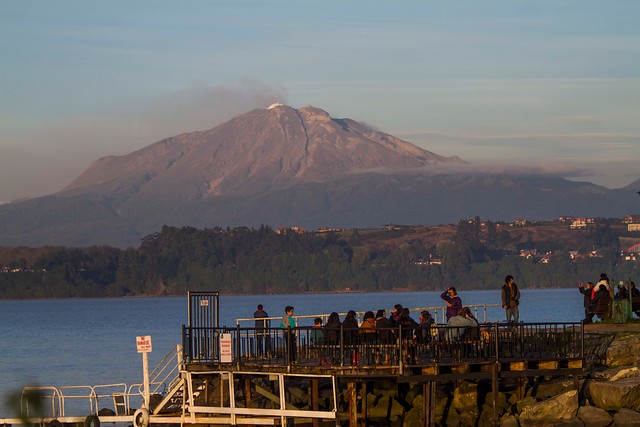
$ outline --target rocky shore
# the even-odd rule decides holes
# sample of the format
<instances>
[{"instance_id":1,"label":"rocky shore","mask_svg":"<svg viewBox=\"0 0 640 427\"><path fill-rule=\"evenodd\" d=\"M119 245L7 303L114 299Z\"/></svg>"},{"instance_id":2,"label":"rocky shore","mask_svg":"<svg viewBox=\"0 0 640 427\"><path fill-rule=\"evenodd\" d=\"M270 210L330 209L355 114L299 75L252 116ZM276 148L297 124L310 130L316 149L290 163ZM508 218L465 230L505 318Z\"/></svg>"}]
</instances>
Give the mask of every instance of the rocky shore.
<instances>
[{"instance_id":1,"label":"rocky shore","mask_svg":"<svg viewBox=\"0 0 640 427\"><path fill-rule=\"evenodd\" d=\"M640 325L630 325L626 328L619 325L602 325L603 327L588 327L585 338L585 351L588 355L586 373L578 378L529 378L524 380L524 388L518 387L517 380L504 383L497 395L499 424L506 427L547 426L583 426L594 427L617 426L640 426L640 334L634 330L640 329ZM434 398L435 424L441 426L491 426L493 421L493 398L490 381L462 381L455 383L442 383L437 385ZM366 401L367 425L383 425L409 427L425 425L425 417L430 416L424 406L423 387L419 384L395 384L391 382L376 381L367 385ZM341 402L342 410L346 410L347 402Z\"/></svg>"}]
</instances>

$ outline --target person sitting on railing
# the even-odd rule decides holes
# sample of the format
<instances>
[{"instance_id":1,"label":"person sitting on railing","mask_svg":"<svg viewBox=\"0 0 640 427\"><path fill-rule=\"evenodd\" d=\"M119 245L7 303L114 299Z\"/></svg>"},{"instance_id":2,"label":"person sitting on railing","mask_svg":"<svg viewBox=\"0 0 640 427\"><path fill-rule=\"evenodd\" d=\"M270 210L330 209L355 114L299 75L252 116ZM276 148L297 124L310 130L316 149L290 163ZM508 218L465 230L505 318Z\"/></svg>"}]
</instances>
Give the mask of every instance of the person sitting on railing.
<instances>
[{"instance_id":1,"label":"person sitting on railing","mask_svg":"<svg viewBox=\"0 0 640 427\"><path fill-rule=\"evenodd\" d=\"M393 325L390 319L386 318L386 311L382 309L379 309L376 314L376 328L380 344L388 345L394 343Z\"/></svg>"},{"instance_id":2,"label":"person sitting on railing","mask_svg":"<svg viewBox=\"0 0 640 427\"><path fill-rule=\"evenodd\" d=\"M360 336L361 342L370 344L375 342L377 334L376 333L376 322L374 314L372 311L367 311L364 315L364 319L362 324L360 326Z\"/></svg>"},{"instance_id":3,"label":"person sitting on railing","mask_svg":"<svg viewBox=\"0 0 640 427\"><path fill-rule=\"evenodd\" d=\"M310 338L311 344L316 345L320 345L324 343L324 333L322 323L322 318L318 317L314 319L314 325L310 332Z\"/></svg>"},{"instance_id":4,"label":"person sitting on railing","mask_svg":"<svg viewBox=\"0 0 640 427\"><path fill-rule=\"evenodd\" d=\"M403 309L403 307L401 304L397 304L394 306L394 310L389 317L392 327L397 327L399 322L399 319Z\"/></svg>"},{"instance_id":5,"label":"person sitting on railing","mask_svg":"<svg viewBox=\"0 0 640 427\"><path fill-rule=\"evenodd\" d=\"M342 324L344 345L348 345L355 344L357 340L359 325L356 317L356 313L354 310L350 310L347 314Z\"/></svg>"},{"instance_id":6,"label":"person sitting on railing","mask_svg":"<svg viewBox=\"0 0 640 427\"><path fill-rule=\"evenodd\" d=\"M409 308L404 308L399 319L400 331L401 331L402 343L404 351L403 352L406 358L405 363L410 364L415 363L415 345L414 347L415 331L421 326L411 318Z\"/></svg>"},{"instance_id":7,"label":"person sitting on railing","mask_svg":"<svg viewBox=\"0 0 640 427\"><path fill-rule=\"evenodd\" d=\"M351 364L355 365L359 364L359 355L356 347L358 343L358 339L359 327L355 310L350 310L347 314L342 324L343 340L346 352L345 357L346 360L351 360Z\"/></svg>"},{"instance_id":8,"label":"person sitting on railing","mask_svg":"<svg viewBox=\"0 0 640 427\"><path fill-rule=\"evenodd\" d=\"M474 322L467 317L465 315L469 308L462 307L456 316L451 317L447 323L446 328L445 334L448 341L461 341L463 338L468 327L471 326L476 326L478 325L477 321Z\"/></svg>"},{"instance_id":9,"label":"person sitting on railing","mask_svg":"<svg viewBox=\"0 0 640 427\"><path fill-rule=\"evenodd\" d=\"M416 321L412 319L410 315L410 311L408 308L404 308L399 319L399 324L401 328L402 338L405 340L413 340L414 336L414 331L420 327L420 325Z\"/></svg>"},{"instance_id":10,"label":"person sitting on railing","mask_svg":"<svg viewBox=\"0 0 640 427\"><path fill-rule=\"evenodd\" d=\"M430 312L426 310L422 310L420 318L420 328L418 333L416 334L418 343L427 343L431 342L432 338L432 326L436 323Z\"/></svg>"},{"instance_id":11,"label":"person sitting on railing","mask_svg":"<svg viewBox=\"0 0 640 427\"><path fill-rule=\"evenodd\" d=\"M325 333L325 343L329 345L335 345L339 344L340 336L341 323L338 312L332 312L329 317L324 327Z\"/></svg>"}]
</instances>

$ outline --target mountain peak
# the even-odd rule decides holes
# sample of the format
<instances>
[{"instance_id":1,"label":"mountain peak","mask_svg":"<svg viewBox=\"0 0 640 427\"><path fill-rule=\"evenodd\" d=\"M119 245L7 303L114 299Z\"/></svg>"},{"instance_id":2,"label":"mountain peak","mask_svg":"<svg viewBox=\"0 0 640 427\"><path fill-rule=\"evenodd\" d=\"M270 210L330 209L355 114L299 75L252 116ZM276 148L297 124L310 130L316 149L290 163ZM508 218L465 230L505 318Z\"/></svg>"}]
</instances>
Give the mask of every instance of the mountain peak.
<instances>
[{"instance_id":1,"label":"mountain peak","mask_svg":"<svg viewBox=\"0 0 640 427\"><path fill-rule=\"evenodd\" d=\"M325 110L309 105L297 109L284 104L273 104L266 109L258 109L238 116L208 131L186 133L166 139L124 156L102 158L95 162L63 191L83 192L97 186L128 192L175 192L185 197L208 197L225 194L249 194L283 188L297 182L326 182L346 174L388 170L393 171L410 170L440 163L465 163L457 157L443 157L392 136L372 129L353 120L332 118Z\"/></svg>"}]
</instances>

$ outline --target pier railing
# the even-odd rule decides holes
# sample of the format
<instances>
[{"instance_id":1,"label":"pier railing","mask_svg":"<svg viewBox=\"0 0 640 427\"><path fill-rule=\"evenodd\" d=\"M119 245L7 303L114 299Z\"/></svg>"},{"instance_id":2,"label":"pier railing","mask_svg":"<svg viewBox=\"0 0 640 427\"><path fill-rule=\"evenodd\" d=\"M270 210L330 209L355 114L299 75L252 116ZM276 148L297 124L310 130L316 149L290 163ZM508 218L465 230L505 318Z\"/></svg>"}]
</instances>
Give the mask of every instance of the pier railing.
<instances>
[{"instance_id":1,"label":"pier railing","mask_svg":"<svg viewBox=\"0 0 640 427\"><path fill-rule=\"evenodd\" d=\"M301 327L295 329L267 328L197 328L183 326L183 343L186 363L231 363L241 365L294 365L335 367L354 366L415 366L464 361L502 361L573 358L584 358L584 329L581 323L489 323L471 327L457 327L438 325L428 329L417 328L405 329L401 328L379 329L368 333L361 329L333 329ZM227 360L221 360L220 337L227 333Z\"/></svg>"},{"instance_id":2,"label":"pier railing","mask_svg":"<svg viewBox=\"0 0 640 427\"><path fill-rule=\"evenodd\" d=\"M495 322L500 318L504 318L504 310L500 304L473 304L471 305L466 305L474 316L482 322ZM256 321L266 327L279 325L283 316L275 316L277 317L253 318L236 318L236 326L245 327L252 327L257 325ZM415 318L419 318L420 313L425 310L429 311L436 321L446 322L446 306L432 306L430 307L419 307L409 308L410 313L415 315ZM320 313L322 314L300 315L293 315L298 325L313 325L313 319L320 317L325 325L331 313ZM359 324L363 321L364 315L367 311L356 311L356 318ZM344 318L348 313L339 313L340 318ZM392 313L394 309L387 309L386 313Z\"/></svg>"}]
</instances>

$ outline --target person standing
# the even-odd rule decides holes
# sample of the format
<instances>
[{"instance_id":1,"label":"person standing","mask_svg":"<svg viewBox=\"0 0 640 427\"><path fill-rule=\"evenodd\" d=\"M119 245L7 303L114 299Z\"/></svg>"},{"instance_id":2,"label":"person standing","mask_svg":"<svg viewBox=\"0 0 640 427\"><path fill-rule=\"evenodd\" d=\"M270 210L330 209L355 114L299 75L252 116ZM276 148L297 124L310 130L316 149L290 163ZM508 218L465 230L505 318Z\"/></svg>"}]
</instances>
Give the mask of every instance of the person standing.
<instances>
[{"instance_id":1,"label":"person standing","mask_svg":"<svg viewBox=\"0 0 640 427\"><path fill-rule=\"evenodd\" d=\"M502 287L502 306L506 312L506 319L508 323L518 323L519 319L519 311L518 307L520 298L520 292L512 274L505 277L505 283Z\"/></svg>"},{"instance_id":2,"label":"person standing","mask_svg":"<svg viewBox=\"0 0 640 427\"><path fill-rule=\"evenodd\" d=\"M286 349L287 361L289 363L295 363L296 361L297 346L296 343L296 324L295 320L293 316L294 311L294 307L288 305L285 309L285 314L282 319L280 327L284 329L284 336Z\"/></svg>"},{"instance_id":3,"label":"person standing","mask_svg":"<svg viewBox=\"0 0 640 427\"><path fill-rule=\"evenodd\" d=\"M447 306L446 313L447 322L453 317L458 315L458 313L462 307L462 303L460 298L457 294L456 287L450 287L441 294L441 298L445 301Z\"/></svg>"},{"instance_id":4,"label":"person standing","mask_svg":"<svg viewBox=\"0 0 640 427\"><path fill-rule=\"evenodd\" d=\"M587 282L586 287L581 281L579 284L579 290L582 295L583 293L584 301L583 301L585 317L583 321L585 324L592 323L593 314L591 313L592 307L591 308L594 291L594 286L592 282Z\"/></svg>"},{"instance_id":5,"label":"person standing","mask_svg":"<svg viewBox=\"0 0 640 427\"><path fill-rule=\"evenodd\" d=\"M270 342L268 334L269 322L270 321L266 319L269 317L267 312L263 310L263 305L259 304L256 311L254 313L255 323L256 345L256 355L261 356L266 352L267 354L270 353Z\"/></svg>"}]
</instances>

